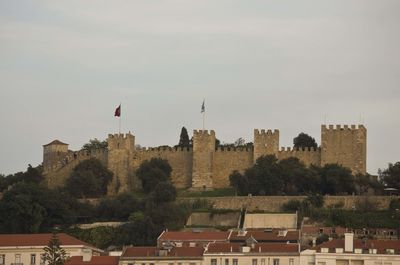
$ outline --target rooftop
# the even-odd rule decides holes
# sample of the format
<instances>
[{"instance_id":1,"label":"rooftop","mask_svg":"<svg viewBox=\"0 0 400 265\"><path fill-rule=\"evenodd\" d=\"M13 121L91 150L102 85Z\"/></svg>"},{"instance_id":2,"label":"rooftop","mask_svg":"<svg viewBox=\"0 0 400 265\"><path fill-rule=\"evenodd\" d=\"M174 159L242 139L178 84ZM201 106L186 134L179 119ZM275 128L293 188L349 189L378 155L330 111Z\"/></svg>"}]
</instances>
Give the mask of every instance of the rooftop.
<instances>
[{"instance_id":1,"label":"rooftop","mask_svg":"<svg viewBox=\"0 0 400 265\"><path fill-rule=\"evenodd\" d=\"M52 236L51 232L46 234L0 234L0 247L13 247L34 246L43 247L47 245L50 240ZM89 247L94 249L98 249L97 248L87 243L69 235L64 233L57 234L62 246L71 245L80 245Z\"/></svg>"},{"instance_id":2,"label":"rooftop","mask_svg":"<svg viewBox=\"0 0 400 265\"><path fill-rule=\"evenodd\" d=\"M400 254L400 240L375 240L361 239L357 239L353 241L354 249L360 249L364 250L375 249L377 254L387 254L387 249L393 249L396 254ZM314 248L320 253L322 248L328 249L329 253L334 253L336 248L344 248L344 239L333 239L333 240L325 242L321 244Z\"/></svg>"},{"instance_id":3,"label":"rooftop","mask_svg":"<svg viewBox=\"0 0 400 265\"><path fill-rule=\"evenodd\" d=\"M66 265L118 265L119 259L119 257L115 256L92 256L91 260L89 261L83 261L83 257L81 256L72 256L66 263Z\"/></svg>"},{"instance_id":4,"label":"rooftop","mask_svg":"<svg viewBox=\"0 0 400 265\"><path fill-rule=\"evenodd\" d=\"M165 231L159 236L158 240L165 241L220 241L227 241L229 237L230 232L208 231L187 231L183 232L175 231Z\"/></svg>"},{"instance_id":5,"label":"rooftop","mask_svg":"<svg viewBox=\"0 0 400 265\"><path fill-rule=\"evenodd\" d=\"M157 247L128 247L123 253L121 257L128 258L128 257L141 258L150 258L161 257L159 258L168 257L180 257L184 258L197 257L203 257L204 247L175 247L170 250L164 250ZM160 251L164 251L162 255Z\"/></svg>"},{"instance_id":6,"label":"rooftop","mask_svg":"<svg viewBox=\"0 0 400 265\"><path fill-rule=\"evenodd\" d=\"M56 140L53 141L47 144L43 145L43 146L54 145L69 145L67 144L62 142L56 139Z\"/></svg>"},{"instance_id":7,"label":"rooftop","mask_svg":"<svg viewBox=\"0 0 400 265\"><path fill-rule=\"evenodd\" d=\"M255 244L251 247L247 247L247 250L243 252L243 247L246 248L246 246L242 246L241 244L237 243L210 243L207 250L206 250L205 254L218 253L237 253L241 252L260 253L299 253L299 245L296 243L259 243Z\"/></svg>"}]
</instances>

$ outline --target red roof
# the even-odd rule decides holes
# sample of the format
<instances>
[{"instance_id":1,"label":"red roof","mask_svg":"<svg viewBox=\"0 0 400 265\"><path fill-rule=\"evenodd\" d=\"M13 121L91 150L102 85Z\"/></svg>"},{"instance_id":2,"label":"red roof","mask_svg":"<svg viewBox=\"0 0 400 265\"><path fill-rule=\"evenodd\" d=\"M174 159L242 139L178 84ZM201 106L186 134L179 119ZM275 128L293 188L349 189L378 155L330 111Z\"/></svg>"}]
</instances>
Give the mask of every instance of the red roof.
<instances>
[{"instance_id":1,"label":"red roof","mask_svg":"<svg viewBox=\"0 0 400 265\"><path fill-rule=\"evenodd\" d=\"M69 145L58 140L53 140L53 141L47 144L46 144L42 146L55 145Z\"/></svg>"},{"instance_id":2,"label":"red roof","mask_svg":"<svg viewBox=\"0 0 400 265\"><path fill-rule=\"evenodd\" d=\"M342 227L324 227L308 226L304 226L301 231L302 234L319 234L321 231L322 229L322 233L330 235L330 234L335 234L342 235L347 232L347 229ZM334 233L333 233L333 229L336 232Z\"/></svg>"},{"instance_id":3,"label":"red roof","mask_svg":"<svg viewBox=\"0 0 400 265\"><path fill-rule=\"evenodd\" d=\"M283 243L260 243L258 244L254 244L254 246L250 247L249 252L252 253L299 253L299 245L290 243L289 244ZM217 253L237 253L241 252L243 253L242 249L242 245L238 243L210 243L207 250L204 254Z\"/></svg>"},{"instance_id":4,"label":"red roof","mask_svg":"<svg viewBox=\"0 0 400 265\"><path fill-rule=\"evenodd\" d=\"M119 257L113 256L92 256L92 257L90 261L83 261L83 257L81 256L73 256L75 257L71 257L66 263L66 265L118 265L119 259Z\"/></svg>"},{"instance_id":5,"label":"red roof","mask_svg":"<svg viewBox=\"0 0 400 265\"><path fill-rule=\"evenodd\" d=\"M160 248L154 247L131 247L126 249L122 255L122 257L153 257L151 258L158 257L164 257L161 255L159 255L159 252ZM203 256L204 248L200 247L174 247L174 248L167 252L166 257L199 257Z\"/></svg>"},{"instance_id":6,"label":"red roof","mask_svg":"<svg viewBox=\"0 0 400 265\"><path fill-rule=\"evenodd\" d=\"M187 232L187 231L183 232L175 231L164 231L160 236L158 240L165 241L210 241L208 242L217 241L227 241L229 236L230 232L208 231L195 232L191 231Z\"/></svg>"},{"instance_id":7,"label":"red roof","mask_svg":"<svg viewBox=\"0 0 400 265\"><path fill-rule=\"evenodd\" d=\"M50 240L53 234L49 233L47 234L0 234L0 247L25 246L46 246ZM95 247L89 244L67 234L63 233L57 234L62 246L63 245L82 245L90 247L95 249Z\"/></svg>"},{"instance_id":8,"label":"red roof","mask_svg":"<svg viewBox=\"0 0 400 265\"><path fill-rule=\"evenodd\" d=\"M358 239L353 241L353 244L354 248L363 249L377 249L377 253L380 254L386 254L386 249L393 249L397 252L400 252L400 240L364 240ZM319 252L321 252L321 248L328 248L330 253L331 252L335 252L335 248L343 248L344 250L344 240L342 239L333 239L333 240L325 242L314 248L315 249Z\"/></svg>"},{"instance_id":9,"label":"red roof","mask_svg":"<svg viewBox=\"0 0 400 265\"><path fill-rule=\"evenodd\" d=\"M252 237L256 240L260 242L261 241L297 241L299 237L299 232L297 231L285 231L287 233L284 235L279 235L280 231L284 231L282 229L272 229L272 231L258 230L250 230L244 231L244 234L239 234L243 232L233 231L229 239L231 241L244 241L249 238Z\"/></svg>"}]
</instances>

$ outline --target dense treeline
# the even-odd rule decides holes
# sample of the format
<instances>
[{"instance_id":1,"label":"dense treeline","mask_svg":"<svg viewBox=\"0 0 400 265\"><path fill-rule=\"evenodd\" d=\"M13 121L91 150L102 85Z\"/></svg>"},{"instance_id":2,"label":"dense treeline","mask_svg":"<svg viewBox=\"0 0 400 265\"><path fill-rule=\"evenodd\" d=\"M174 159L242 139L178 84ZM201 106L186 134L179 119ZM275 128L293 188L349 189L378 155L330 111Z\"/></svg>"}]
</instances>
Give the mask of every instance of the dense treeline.
<instances>
[{"instance_id":1,"label":"dense treeline","mask_svg":"<svg viewBox=\"0 0 400 265\"><path fill-rule=\"evenodd\" d=\"M257 159L254 166L246 170L243 174L235 170L229 177L231 186L234 187L239 195L245 195L249 194L256 195L303 195L311 193L327 194L332 195L355 194L362 194L372 190L378 193L382 190L384 184L368 175L359 175L353 176L350 170L337 164L328 164L321 167L314 166L306 167L298 158L292 158L284 159L279 161L274 155L266 155Z\"/></svg>"},{"instance_id":2,"label":"dense treeline","mask_svg":"<svg viewBox=\"0 0 400 265\"><path fill-rule=\"evenodd\" d=\"M1 187L4 193L0 203L0 216L8 216L0 219L0 233L28 233L47 232L57 227L62 231L70 233L99 247L114 245L118 246L130 244L141 245L153 245L158 235L165 229L177 229L182 228L191 210L189 206L176 204L176 191L170 180L171 168L166 160L158 159L152 159L142 164L139 168L137 174L143 181L144 196L139 197L131 192L124 193L114 197L103 197L96 206L80 202L77 198L100 197L106 194L106 188L113 175L97 160L93 159L81 162L72 172L65 188L54 190L47 189L43 182L43 175L40 167L36 168L29 166L27 171L5 177L1 176ZM120 221L125 223L117 228L102 227L86 230L71 227L75 224L85 222L95 222L97 221ZM70 180L79 178L79 186ZM85 187L89 184L93 187Z\"/></svg>"}]
</instances>

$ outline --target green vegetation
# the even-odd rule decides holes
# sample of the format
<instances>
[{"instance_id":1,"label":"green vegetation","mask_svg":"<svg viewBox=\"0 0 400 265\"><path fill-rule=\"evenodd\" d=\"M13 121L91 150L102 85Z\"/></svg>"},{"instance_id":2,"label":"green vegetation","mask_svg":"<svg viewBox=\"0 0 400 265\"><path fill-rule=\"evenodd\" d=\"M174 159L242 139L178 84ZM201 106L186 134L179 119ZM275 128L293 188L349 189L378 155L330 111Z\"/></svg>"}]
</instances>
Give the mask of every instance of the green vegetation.
<instances>
[{"instance_id":1,"label":"green vegetation","mask_svg":"<svg viewBox=\"0 0 400 265\"><path fill-rule=\"evenodd\" d=\"M73 170L66 182L66 188L69 193L79 198L94 197L98 197L103 196L107 194L107 188L109 183L112 179L113 174L98 160L93 158L91 159L85 160L78 164Z\"/></svg>"},{"instance_id":2,"label":"green vegetation","mask_svg":"<svg viewBox=\"0 0 400 265\"><path fill-rule=\"evenodd\" d=\"M49 242L47 246L44 249L44 262L49 265L64 265L68 260L68 256L66 252L63 248L60 247L61 243L56 233L53 233L52 237Z\"/></svg>"},{"instance_id":3,"label":"green vegetation","mask_svg":"<svg viewBox=\"0 0 400 265\"><path fill-rule=\"evenodd\" d=\"M191 146L191 140L189 138L187 130L185 127L182 127L181 131L180 138L179 142L177 146L182 147L187 147Z\"/></svg>"},{"instance_id":4,"label":"green vegetation","mask_svg":"<svg viewBox=\"0 0 400 265\"><path fill-rule=\"evenodd\" d=\"M234 196L235 194L235 190L232 188L223 188L221 189L206 190L198 191L180 190L178 193L178 197L215 197Z\"/></svg>"},{"instance_id":5,"label":"green vegetation","mask_svg":"<svg viewBox=\"0 0 400 265\"><path fill-rule=\"evenodd\" d=\"M274 155L267 155L258 158L254 166L245 170L244 175L235 170L229 177L230 183L238 195L245 195L249 194L256 195L291 195L324 194L336 195L351 194L355 193L362 194L368 192L369 188L379 192L381 186L378 181L372 180L370 176L363 176L359 175L357 179L352 175L350 170L337 164L327 164L322 167L312 166L308 168L296 158L293 157L279 161Z\"/></svg>"},{"instance_id":6,"label":"green vegetation","mask_svg":"<svg viewBox=\"0 0 400 265\"><path fill-rule=\"evenodd\" d=\"M314 138L305 133L301 132L298 136L293 139L293 147L296 148L300 149L311 148L317 148L318 146Z\"/></svg>"},{"instance_id":7,"label":"green vegetation","mask_svg":"<svg viewBox=\"0 0 400 265\"><path fill-rule=\"evenodd\" d=\"M161 182L168 182L170 181L172 169L167 160L156 158L152 158L151 160L147 160L142 163L136 171L136 174L141 181L143 190L147 193L149 193Z\"/></svg>"},{"instance_id":8,"label":"green vegetation","mask_svg":"<svg viewBox=\"0 0 400 265\"><path fill-rule=\"evenodd\" d=\"M400 191L400 162L396 162L395 164L389 163L388 168L383 170L384 171L379 170L379 177L386 187L390 188L394 188Z\"/></svg>"},{"instance_id":9,"label":"green vegetation","mask_svg":"<svg viewBox=\"0 0 400 265\"><path fill-rule=\"evenodd\" d=\"M108 147L108 144L106 140L101 141L96 138L94 139L89 140L89 143L84 144L82 148L80 149L84 150L88 150L89 151L99 149L104 149Z\"/></svg>"}]
</instances>

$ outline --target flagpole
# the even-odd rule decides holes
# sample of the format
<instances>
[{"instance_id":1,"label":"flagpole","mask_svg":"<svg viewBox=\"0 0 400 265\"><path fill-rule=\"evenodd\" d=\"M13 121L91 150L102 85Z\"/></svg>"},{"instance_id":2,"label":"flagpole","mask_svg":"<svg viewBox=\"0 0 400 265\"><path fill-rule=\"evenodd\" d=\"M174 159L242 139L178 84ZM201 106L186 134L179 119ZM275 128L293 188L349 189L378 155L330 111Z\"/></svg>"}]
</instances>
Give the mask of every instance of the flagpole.
<instances>
[{"instance_id":1,"label":"flagpole","mask_svg":"<svg viewBox=\"0 0 400 265\"><path fill-rule=\"evenodd\" d=\"M205 129L205 110L203 113L203 132Z\"/></svg>"},{"instance_id":2,"label":"flagpole","mask_svg":"<svg viewBox=\"0 0 400 265\"><path fill-rule=\"evenodd\" d=\"M121 133L121 116L122 112L121 107L122 109L121 105L121 101L120 104L120 108L119 123L119 136Z\"/></svg>"}]
</instances>

